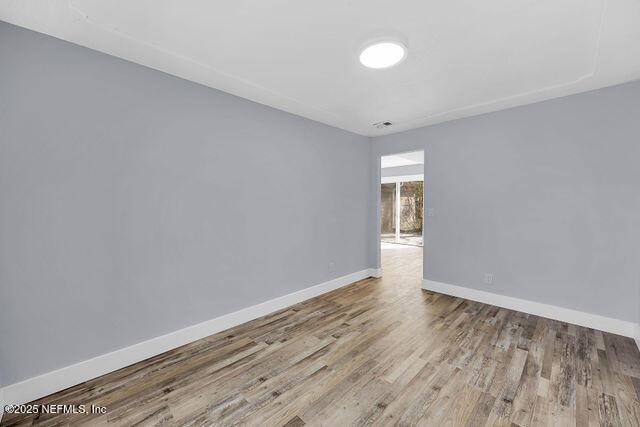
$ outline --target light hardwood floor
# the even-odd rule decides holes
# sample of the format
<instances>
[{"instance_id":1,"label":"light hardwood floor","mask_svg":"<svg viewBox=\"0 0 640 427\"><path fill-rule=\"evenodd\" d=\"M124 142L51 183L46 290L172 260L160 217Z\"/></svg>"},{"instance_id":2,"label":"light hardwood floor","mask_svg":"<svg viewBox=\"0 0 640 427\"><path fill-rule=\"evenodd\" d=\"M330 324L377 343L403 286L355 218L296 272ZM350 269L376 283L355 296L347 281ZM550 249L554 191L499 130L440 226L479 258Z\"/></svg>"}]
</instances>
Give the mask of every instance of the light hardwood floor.
<instances>
[{"instance_id":1,"label":"light hardwood floor","mask_svg":"<svg viewBox=\"0 0 640 427\"><path fill-rule=\"evenodd\" d=\"M318 425L333 426L377 424L452 426L512 425L526 426L555 425L640 425L640 354L631 339L470 301L420 290L422 249L405 247L383 251L384 279L368 279L191 344L48 397L40 402L107 405L108 414L100 416L69 416L32 418L6 414L1 425L57 424L178 425Z\"/></svg>"}]
</instances>

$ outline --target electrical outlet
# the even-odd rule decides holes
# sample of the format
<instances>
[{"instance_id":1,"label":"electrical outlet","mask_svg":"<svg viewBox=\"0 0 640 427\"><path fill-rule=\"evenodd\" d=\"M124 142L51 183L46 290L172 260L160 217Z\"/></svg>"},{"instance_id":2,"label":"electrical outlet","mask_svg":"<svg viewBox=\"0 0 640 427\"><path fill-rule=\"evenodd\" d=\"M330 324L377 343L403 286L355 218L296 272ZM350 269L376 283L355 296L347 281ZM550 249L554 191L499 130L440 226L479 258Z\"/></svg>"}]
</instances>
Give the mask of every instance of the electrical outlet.
<instances>
[{"instance_id":1,"label":"electrical outlet","mask_svg":"<svg viewBox=\"0 0 640 427\"><path fill-rule=\"evenodd\" d=\"M427 211L427 216L430 217L434 217L435 215L435 209L433 208L428 208Z\"/></svg>"},{"instance_id":2,"label":"electrical outlet","mask_svg":"<svg viewBox=\"0 0 640 427\"><path fill-rule=\"evenodd\" d=\"M484 283L488 285L494 284L493 283L494 279L494 275L491 273L485 273L484 278Z\"/></svg>"},{"instance_id":3,"label":"electrical outlet","mask_svg":"<svg viewBox=\"0 0 640 427\"><path fill-rule=\"evenodd\" d=\"M329 262L328 266L328 270L330 273L334 272L335 268L335 263L333 262Z\"/></svg>"}]
</instances>

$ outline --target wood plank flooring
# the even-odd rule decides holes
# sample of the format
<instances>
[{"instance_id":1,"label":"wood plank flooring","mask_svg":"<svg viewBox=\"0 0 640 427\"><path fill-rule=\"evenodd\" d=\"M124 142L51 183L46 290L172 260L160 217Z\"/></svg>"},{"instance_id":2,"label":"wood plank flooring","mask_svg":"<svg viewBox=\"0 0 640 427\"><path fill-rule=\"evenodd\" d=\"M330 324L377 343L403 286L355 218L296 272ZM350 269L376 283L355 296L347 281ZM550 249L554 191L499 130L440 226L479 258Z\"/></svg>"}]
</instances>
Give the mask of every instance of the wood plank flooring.
<instances>
[{"instance_id":1,"label":"wood plank flooring","mask_svg":"<svg viewBox=\"0 0 640 427\"><path fill-rule=\"evenodd\" d=\"M594 330L421 290L421 248L404 247L383 250L384 279L368 279L169 352L42 399L39 403L90 404L107 406L108 414L87 416L75 415L29 417L5 414L2 425L213 425L303 426L392 425L473 426L493 425L544 426L640 425L640 356L633 340Z\"/></svg>"}]
</instances>

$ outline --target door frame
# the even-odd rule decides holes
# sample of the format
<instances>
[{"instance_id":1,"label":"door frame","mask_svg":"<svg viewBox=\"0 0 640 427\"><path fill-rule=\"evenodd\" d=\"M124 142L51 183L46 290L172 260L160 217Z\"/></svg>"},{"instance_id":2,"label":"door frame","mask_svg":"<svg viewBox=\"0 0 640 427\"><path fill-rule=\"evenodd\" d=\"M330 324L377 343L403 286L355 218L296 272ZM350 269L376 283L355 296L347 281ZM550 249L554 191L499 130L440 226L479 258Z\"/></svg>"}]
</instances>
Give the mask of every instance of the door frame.
<instances>
[{"instance_id":1,"label":"door frame","mask_svg":"<svg viewBox=\"0 0 640 427\"><path fill-rule=\"evenodd\" d=\"M423 152L423 172L422 176L423 186L423 219L422 230L423 250L425 245L426 219L428 210L427 205L426 165L426 149L417 149L411 149L375 154L373 161L375 167L375 171L374 175L375 179L375 195L376 239L376 264L377 264L375 277L383 277L383 271L381 261L381 185L383 182L381 162L381 157L408 153ZM402 177L404 181L410 181L409 177L421 176L419 175L407 175Z\"/></svg>"}]
</instances>

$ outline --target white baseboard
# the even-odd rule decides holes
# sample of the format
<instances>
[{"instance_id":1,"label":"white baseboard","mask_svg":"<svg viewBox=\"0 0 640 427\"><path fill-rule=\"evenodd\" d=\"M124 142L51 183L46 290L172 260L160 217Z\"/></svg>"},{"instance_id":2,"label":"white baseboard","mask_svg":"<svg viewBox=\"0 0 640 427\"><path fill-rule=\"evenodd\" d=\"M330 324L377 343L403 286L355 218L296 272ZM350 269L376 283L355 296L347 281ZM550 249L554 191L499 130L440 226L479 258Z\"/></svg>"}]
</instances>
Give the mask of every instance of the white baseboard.
<instances>
[{"instance_id":1,"label":"white baseboard","mask_svg":"<svg viewBox=\"0 0 640 427\"><path fill-rule=\"evenodd\" d=\"M377 273L377 269L367 269L344 276L231 313L173 332L72 365L4 387L4 404L24 404L119 369L238 325L263 316L368 277L372 277Z\"/></svg>"},{"instance_id":2,"label":"white baseboard","mask_svg":"<svg viewBox=\"0 0 640 427\"><path fill-rule=\"evenodd\" d=\"M635 327L635 331L634 338L637 346L640 351L640 324L636 324Z\"/></svg>"},{"instance_id":3,"label":"white baseboard","mask_svg":"<svg viewBox=\"0 0 640 427\"><path fill-rule=\"evenodd\" d=\"M5 401L4 398L4 388L0 388L0 421L1 423L4 412Z\"/></svg>"},{"instance_id":4,"label":"white baseboard","mask_svg":"<svg viewBox=\"0 0 640 427\"><path fill-rule=\"evenodd\" d=\"M379 278L383 276L383 269L381 268L374 268L376 269L371 269L372 273L371 276L375 278Z\"/></svg>"},{"instance_id":5,"label":"white baseboard","mask_svg":"<svg viewBox=\"0 0 640 427\"><path fill-rule=\"evenodd\" d=\"M639 327L636 323L575 310L517 298L439 282L423 279L423 289L467 299L543 317L561 321L637 339L635 334Z\"/></svg>"}]
</instances>

